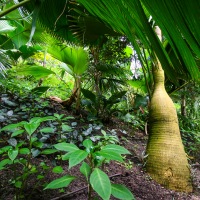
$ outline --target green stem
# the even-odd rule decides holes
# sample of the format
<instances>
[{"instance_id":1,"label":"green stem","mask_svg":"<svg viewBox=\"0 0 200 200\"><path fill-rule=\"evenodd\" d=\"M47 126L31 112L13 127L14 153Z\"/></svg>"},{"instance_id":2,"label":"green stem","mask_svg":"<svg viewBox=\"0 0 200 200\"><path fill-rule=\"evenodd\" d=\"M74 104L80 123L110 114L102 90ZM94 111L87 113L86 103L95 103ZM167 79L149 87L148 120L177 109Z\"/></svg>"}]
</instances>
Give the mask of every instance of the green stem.
<instances>
[{"instance_id":1,"label":"green stem","mask_svg":"<svg viewBox=\"0 0 200 200\"><path fill-rule=\"evenodd\" d=\"M90 178L88 181L88 200L92 200L92 191L93 191L92 187L90 183ZM95 167L94 164L93 160L94 160L92 155L91 153L89 157L89 161L91 168L91 172L89 176L89 178L91 174Z\"/></svg>"},{"instance_id":2,"label":"green stem","mask_svg":"<svg viewBox=\"0 0 200 200\"><path fill-rule=\"evenodd\" d=\"M25 168L23 172L23 174L25 170L25 173L28 173L29 169L29 167L31 159L31 150L32 148L31 135L29 141L30 141L29 148L29 152L30 152L28 156L27 162L25 166ZM22 181L23 181L22 184L22 188L21 186L20 191L21 189L20 194L21 196L21 192L25 190L23 189L25 188L27 183L27 179L28 175L24 177Z\"/></svg>"},{"instance_id":3,"label":"green stem","mask_svg":"<svg viewBox=\"0 0 200 200\"><path fill-rule=\"evenodd\" d=\"M89 182L88 191L88 200L92 200L92 187L90 183Z\"/></svg>"},{"instance_id":4,"label":"green stem","mask_svg":"<svg viewBox=\"0 0 200 200\"><path fill-rule=\"evenodd\" d=\"M32 0L25 0L21 2L17 4L16 4L5 10L0 13L0 17L2 17L11 12L22 6L31 1Z\"/></svg>"}]
</instances>

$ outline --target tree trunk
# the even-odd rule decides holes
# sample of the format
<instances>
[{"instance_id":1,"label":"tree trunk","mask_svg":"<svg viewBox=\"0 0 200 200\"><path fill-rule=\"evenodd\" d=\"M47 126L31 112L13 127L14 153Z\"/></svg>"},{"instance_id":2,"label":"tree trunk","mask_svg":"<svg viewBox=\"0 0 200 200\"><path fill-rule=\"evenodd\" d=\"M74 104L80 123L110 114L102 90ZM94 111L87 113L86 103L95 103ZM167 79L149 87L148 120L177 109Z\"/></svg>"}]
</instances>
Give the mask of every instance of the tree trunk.
<instances>
[{"instance_id":1,"label":"tree trunk","mask_svg":"<svg viewBox=\"0 0 200 200\"><path fill-rule=\"evenodd\" d=\"M76 114L80 114L80 109L81 95L81 77L76 77L75 82L77 90L76 101L76 106L75 111L76 109Z\"/></svg>"},{"instance_id":2,"label":"tree trunk","mask_svg":"<svg viewBox=\"0 0 200 200\"><path fill-rule=\"evenodd\" d=\"M181 115L185 117L187 116L186 113L186 98L185 94L182 94L181 97Z\"/></svg>"},{"instance_id":3,"label":"tree trunk","mask_svg":"<svg viewBox=\"0 0 200 200\"><path fill-rule=\"evenodd\" d=\"M173 189L178 191L191 192L192 190L192 186L190 178L190 171L185 151L181 140L177 117L176 110L172 101L166 92L164 86L164 74L163 69L154 69L155 87L150 107L149 126L149 138L146 152L148 156L147 157L146 168L151 177L161 184L168 188Z\"/></svg>"},{"instance_id":4,"label":"tree trunk","mask_svg":"<svg viewBox=\"0 0 200 200\"><path fill-rule=\"evenodd\" d=\"M147 156L146 161L146 168L149 175L159 183L166 187L177 191L190 192L192 191L192 186L189 166L187 158L182 142L179 129L177 115L175 107L171 99L168 95L165 89L164 84L164 72L159 61L157 61L158 66L153 68L154 86L154 90L151 102L149 115L149 138L146 151Z\"/></svg>"}]
</instances>

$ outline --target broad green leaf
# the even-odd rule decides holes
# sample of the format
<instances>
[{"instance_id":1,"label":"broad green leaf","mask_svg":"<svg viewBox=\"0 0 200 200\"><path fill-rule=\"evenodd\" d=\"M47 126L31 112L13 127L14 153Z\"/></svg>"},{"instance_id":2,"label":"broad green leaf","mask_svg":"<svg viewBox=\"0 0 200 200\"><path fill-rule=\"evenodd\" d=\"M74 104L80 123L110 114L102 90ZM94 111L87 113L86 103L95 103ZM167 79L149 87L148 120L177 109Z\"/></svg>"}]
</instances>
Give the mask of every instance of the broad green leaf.
<instances>
[{"instance_id":1,"label":"broad green leaf","mask_svg":"<svg viewBox=\"0 0 200 200\"><path fill-rule=\"evenodd\" d=\"M103 147L102 146L102 150L106 150L109 151L109 150L113 152L115 152L121 154L131 154L128 150L123 147L119 145L112 144L108 144L110 145L107 145Z\"/></svg>"},{"instance_id":2,"label":"broad green leaf","mask_svg":"<svg viewBox=\"0 0 200 200\"><path fill-rule=\"evenodd\" d=\"M21 147L27 142L23 141L19 141L16 147L17 148Z\"/></svg>"},{"instance_id":3,"label":"broad green leaf","mask_svg":"<svg viewBox=\"0 0 200 200\"><path fill-rule=\"evenodd\" d=\"M54 131L55 133L54 128L50 127L46 127L41 129L40 128L40 132L45 133L54 133Z\"/></svg>"},{"instance_id":4,"label":"broad green leaf","mask_svg":"<svg viewBox=\"0 0 200 200\"><path fill-rule=\"evenodd\" d=\"M104 156L103 157L109 160L115 160L120 162L124 162L121 155L118 153L113 151L107 150L102 150L98 152L99 157L100 156Z\"/></svg>"},{"instance_id":5,"label":"broad green leaf","mask_svg":"<svg viewBox=\"0 0 200 200\"><path fill-rule=\"evenodd\" d=\"M43 78L51 74L55 74L56 73L52 71L41 66L31 66L30 65L23 67L24 68L18 70L17 73L23 75L31 75L38 79Z\"/></svg>"},{"instance_id":6,"label":"broad green leaf","mask_svg":"<svg viewBox=\"0 0 200 200\"><path fill-rule=\"evenodd\" d=\"M106 132L103 130L101 130L101 132L105 138L107 136Z\"/></svg>"},{"instance_id":7,"label":"broad green leaf","mask_svg":"<svg viewBox=\"0 0 200 200\"><path fill-rule=\"evenodd\" d=\"M13 161L14 161L18 154L18 150L16 150L10 149L8 152L8 157Z\"/></svg>"},{"instance_id":8,"label":"broad green leaf","mask_svg":"<svg viewBox=\"0 0 200 200\"><path fill-rule=\"evenodd\" d=\"M82 87L81 92L83 93L84 97L90 100L95 104L96 102L96 95L92 92L90 90L84 89Z\"/></svg>"},{"instance_id":9,"label":"broad green leaf","mask_svg":"<svg viewBox=\"0 0 200 200\"><path fill-rule=\"evenodd\" d=\"M64 120L75 119L73 116L68 116L64 118L62 119Z\"/></svg>"},{"instance_id":10,"label":"broad green leaf","mask_svg":"<svg viewBox=\"0 0 200 200\"><path fill-rule=\"evenodd\" d=\"M141 94L147 94L148 91L147 86L144 79L140 80L128 80L127 83L132 87L138 91L136 92L139 92Z\"/></svg>"},{"instance_id":11,"label":"broad green leaf","mask_svg":"<svg viewBox=\"0 0 200 200\"><path fill-rule=\"evenodd\" d=\"M64 187L66 187L76 178L73 176L68 175L64 176L53 181L48 184L44 189L44 190L47 189L56 189Z\"/></svg>"},{"instance_id":12,"label":"broad green leaf","mask_svg":"<svg viewBox=\"0 0 200 200\"><path fill-rule=\"evenodd\" d=\"M79 75L83 74L87 69L88 67L88 53L81 47L70 47L58 45L53 45L48 48L48 52L55 58L64 63L68 65L66 66L69 67L71 71L70 73L74 76L74 74ZM66 69L66 67L62 67L65 69Z\"/></svg>"},{"instance_id":13,"label":"broad green leaf","mask_svg":"<svg viewBox=\"0 0 200 200\"><path fill-rule=\"evenodd\" d=\"M35 147L42 148L44 144L44 143L40 141L36 141L31 144Z\"/></svg>"},{"instance_id":14,"label":"broad green leaf","mask_svg":"<svg viewBox=\"0 0 200 200\"><path fill-rule=\"evenodd\" d=\"M16 188L21 188L22 184L22 181L16 181L14 184Z\"/></svg>"},{"instance_id":15,"label":"broad green leaf","mask_svg":"<svg viewBox=\"0 0 200 200\"><path fill-rule=\"evenodd\" d=\"M39 86L41 87L36 87L31 90L31 94L32 93L39 96L46 92L47 92L47 90L51 87L45 86Z\"/></svg>"},{"instance_id":16,"label":"broad green leaf","mask_svg":"<svg viewBox=\"0 0 200 200\"><path fill-rule=\"evenodd\" d=\"M93 189L98 193L101 198L105 200L109 200L111 193L111 184L109 179L107 175L108 174L106 174L101 170L97 168L95 168L90 177L90 183Z\"/></svg>"},{"instance_id":17,"label":"broad green leaf","mask_svg":"<svg viewBox=\"0 0 200 200\"><path fill-rule=\"evenodd\" d=\"M15 137L22 134L24 131L25 130L18 130L14 131L11 135L11 137Z\"/></svg>"},{"instance_id":18,"label":"broad green leaf","mask_svg":"<svg viewBox=\"0 0 200 200\"><path fill-rule=\"evenodd\" d=\"M59 143L54 145L55 148L62 151L72 152L73 151L79 150L79 149L76 145L71 143L67 143L63 142L64 143Z\"/></svg>"},{"instance_id":19,"label":"broad green leaf","mask_svg":"<svg viewBox=\"0 0 200 200\"><path fill-rule=\"evenodd\" d=\"M10 159L5 159L1 161L0 162L0 170L3 169L4 166L8 164L11 164L12 163Z\"/></svg>"},{"instance_id":20,"label":"broad green leaf","mask_svg":"<svg viewBox=\"0 0 200 200\"><path fill-rule=\"evenodd\" d=\"M31 142L33 143L37 141L39 139L36 137L31 137Z\"/></svg>"},{"instance_id":21,"label":"broad green leaf","mask_svg":"<svg viewBox=\"0 0 200 200\"><path fill-rule=\"evenodd\" d=\"M37 52L37 48L36 50L34 47L26 45L22 45L19 49L22 53L22 55L21 55L23 59L26 59L33 55Z\"/></svg>"},{"instance_id":22,"label":"broad green leaf","mask_svg":"<svg viewBox=\"0 0 200 200\"><path fill-rule=\"evenodd\" d=\"M15 129L16 128L23 126L24 125L22 124L28 123L23 121L23 123L22 122L15 124L10 124L2 128L0 131L10 131Z\"/></svg>"},{"instance_id":23,"label":"broad green leaf","mask_svg":"<svg viewBox=\"0 0 200 200\"><path fill-rule=\"evenodd\" d=\"M24 125L25 130L27 131L28 135L32 135L36 130L39 126L40 124L40 123L28 123Z\"/></svg>"},{"instance_id":24,"label":"broad green leaf","mask_svg":"<svg viewBox=\"0 0 200 200\"><path fill-rule=\"evenodd\" d=\"M38 175L37 177L37 181L38 180L44 179L44 176L42 175Z\"/></svg>"},{"instance_id":25,"label":"broad green leaf","mask_svg":"<svg viewBox=\"0 0 200 200\"><path fill-rule=\"evenodd\" d=\"M87 139L83 141L83 146L89 149L91 148L93 144L91 140L89 139Z\"/></svg>"},{"instance_id":26,"label":"broad green leaf","mask_svg":"<svg viewBox=\"0 0 200 200\"><path fill-rule=\"evenodd\" d=\"M0 154L1 154L8 151L8 150L12 148L12 146L5 146L1 148L0 149Z\"/></svg>"},{"instance_id":27,"label":"broad green leaf","mask_svg":"<svg viewBox=\"0 0 200 200\"><path fill-rule=\"evenodd\" d=\"M55 117L53 116L48 116L46 117L35 117L30 120L30 123L34 122L35 123L39 123L50 120L55 120Z\"/></svg>"},{"instance_id":28,"label":"broad green leaf","mask_svg":"<svg viewBox=\"0 0 200 200\"><path fill-rule=\"evenodd\" d=\"M54 117L55 117L60 120L61 119L64 117L64 114L60 114L60 116L58 113L54 113Z\"/></svg>"},{"instance_id":29,"label":"broad green leaf","mask_svg":"<svg viewBox=\"0 0 200 200\"><path fill-rule=\"evenodd\" d=\"M59 150L55 149L46 149L42 151L41 154L47 154L45 155L50 154L57 152Z\"/></svg>"},{"instance_id":30,"label":"broad green leaf","mask_svg":"<svg viewBox=\"0 0 200 200\"><path fill-rule=\"evenodd\" d=\"M63 168L61 166L57 166L53 168L52 172L57 173L58 173L58 174L63 172Z\"/></svg>"},{"instance_id":31,"label":"broad green leaf","mask_svg":"<svg viewBox=\"0 0 200 200\"><path fill-rule=\"evenodd\" d=\"M118 99L122 98L126 93L128 91L123 91L119 92L112 94L112 96L108 99L109 103L114 103L112 104L117 103L118 103Z\"/></svg>"},{"instance_id":32,"label":"broad green leaf","mask_svg":"<svg viewBox=\"0 0 200 200\"><path fill-rule=\"evenodd\" d=\"M116 184L111 184L111 188L112 188L111 194L115 197L119 199L126 200L133 200L135 199L133 195L128 188L127 189L124 185Z\"/></svg>"},{"instance_id":33,"label":"broad green leaf","mask_svg":"<svg viewBox=\"0 0 200 200\"><path fill-rule=\"evenodd\" d=\"M27 148L21 148L19 151L20 154L29 154L30 152L31 151Z\"/></svg>"},{"instance_id":34,"label":"broad green leaf","mask_svg":"<svg viewBox=\"0 0 200 200\"><path fill-rule=\"evenodd\" d=\"M62 124L62 131L71 132L72 130L73 129L69 126L65 124Z\"/></svg>"},{"instance_id":35,"label":"broad green leaf","mask_svg":"<svg viewBox=\"0 0 200 200\"><path fill-rule=\"evenodd\" d=\"M74 166L78 164L85 159L88 155L89 154L85 151L81 150L77 150L73 152L72 152L69 159L69 169Z\"/></svg>"},{"instance_id":36,"label":"broad green leaf","mask_svg":"<svg viewBox=\"0 0 200 200\"><path fill-rule=\"evenodd\" d=\"M43 118L39 117L34 117L30 119L29 123L40 123L40 120Z\"/></svg>"},{"instance_id":37,"label":"broad green leaf","mask_svg":"<svg viewBox=\"0 0 200 200\"><path fill-rule=\"evenodd\" d=\"M77 49L76 47L74 54L76 54L72 56L74 56L74 62L75 60L73 67L72 65L74 73L78 75L80 75L84 73L87 69L89 65L88 60L89 62L88 58L88 54L87 51L80 47L78 47Z\"/></svg>"},{"instance_id":38,"label":"broad green leaf","mask_svg":"<svg viewBox=\"0 0 200 200\"><path fill-rule=\"evenodd\" d=\"M69 160L70 156L74 151L72 151L67 153L63 155L62 156L62 160L65 160L63 161L68 160Z\"/></svg>"},{"instance_id":39,"label":"broad green leaf","mask_svg":"<svg viewBox=\"0 0 200 200\"><path fill-rule=\"evenodd\" d=\"M80 168L80 171L86 178L88 182L89 178L91 171L91 167L85 162L83 162Z\"/></svg>"}]
</instances>

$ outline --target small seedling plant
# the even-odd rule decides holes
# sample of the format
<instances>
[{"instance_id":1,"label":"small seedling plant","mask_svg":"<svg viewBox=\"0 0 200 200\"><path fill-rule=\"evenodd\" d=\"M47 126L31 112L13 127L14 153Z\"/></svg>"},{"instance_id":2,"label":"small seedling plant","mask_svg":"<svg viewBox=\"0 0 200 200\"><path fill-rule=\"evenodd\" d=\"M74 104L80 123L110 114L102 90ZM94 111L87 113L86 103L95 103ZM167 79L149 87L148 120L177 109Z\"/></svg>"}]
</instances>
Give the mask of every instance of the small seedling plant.
<instances>
[{"instance_id":1,"label":"small seedling plant","mask_svg":"<svg viewBox=\"0 0 200 200\"><path fill-rule=\"evenodd\" d=\"M99 142L95 145L90 139L85 139L82 144L84 148L80 149L79 147L72 143L68 143L64 142L53 145L58 150L65 152L62 156L62 160L69 160L69 169L81 163L82 163L80 167L80 171L85 177L88 184L88 200L91 200L93 191L94 191L104 200L109 200L111 195L119 199L130 200L134 199L134 197L130 190L123 185L110 183L111 182L107 174L103 171L102 167L104 163L113 160L119 162L124 162L122 155L125 154L130 154L130 152L122 146L114 144L110 144ZM56 189L66 187L73 181L76 177L70 175L66 175L53 181L48 184L44 189Z\"/></svg>"},{"instance_id":2,"label":"small seedling plant","mask_svg":"<svg viewBox=\"0 0 200 200\"><path fill-rule=\"evenodd\" d=\"M24 199L24 191L27 186L27 181L29 176L38 173L37 167L32 163L32 158L36 157L39 153L44 154L35 147L42 147L43 143L39 141L35 134L34 134L42 122L54 119L53 117L49 116L47 117L38 117L32 118L29 122L25 121L20 122L15 124L10 124L0 129L0 134L6 134L8 138L5 142L10 144L0 148L0 154L3 158L0 162L0 170L11 169L14 175L11 182L16 188L16 192L15 199ZM44 178L43 173L48 168L43 161L39 167L43 168L43 172L37 175L38 183ZM55 149L50 149L50 154L58 150ZM20 167L20 174L19 171L19 165ZM11 166L8 169L7 166ZM45 149L43 153L45 154ZM49 149L47 150L49 154Z\"/></svg>"}]
</instances>

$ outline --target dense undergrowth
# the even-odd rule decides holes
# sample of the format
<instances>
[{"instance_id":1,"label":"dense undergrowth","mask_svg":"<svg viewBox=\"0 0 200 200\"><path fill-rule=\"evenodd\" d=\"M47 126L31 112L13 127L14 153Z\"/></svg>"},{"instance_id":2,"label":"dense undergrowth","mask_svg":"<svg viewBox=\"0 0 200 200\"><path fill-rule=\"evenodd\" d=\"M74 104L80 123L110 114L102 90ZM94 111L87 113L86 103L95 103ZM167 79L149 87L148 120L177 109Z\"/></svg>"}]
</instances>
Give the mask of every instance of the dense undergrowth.
<instances>
[{"instance_id":1,"label":"dense undergrowth","mask_svg":"<svg viewBox=\"0 0 200 200\"><path fill-rule=\"evenodd\" d=\"M21 96L15 93L10 92L1 94L1 128L0 151L1 155L0 168L1 173L7 173L11 172L12 176L7 181L8 186L14 189L14 195L16 199L31 199L31 192L28 197L24 192L30 188L30 179L34 178L37 183L31 190L32 192L40 188L46 189L61 188L59 192L66 191L62 189L72 182L76 178L71 175L57 176L64 173L63 162L67 162L70 168L82 162L80 170L86 177L85 181L88 182L88 200L93 194L92 190L94 190L105 200L109 196L102 196L105 189L107 194L120 198L121 195L127 195L127 199L132 199L133 197L129 190L122 185L111 183L108 176L103 171L105 170L104 165L108 165L111 160L124 163L124 166L131 167L130 161L124 159L124 154L130 153L121 146L121 138L126 138L126 129L132 129L132 135L142 128L144 132L146 116L141 117L141 113L134 117L129 114L125 118L117 119L115 115L110 122L116 123L113 129L109 129L102 123L100 119L88 117L89 113L83 112L79 115L73 115L73 108L66 116L65 108L60 105L57 108L58 103L47 98L43 98L28 96ZM199 139L195 132L183 131L182 134L184 143L188 154L192 162L198 161L199 143ZM55 180L51 182L45 179L50 169L55 175ZM102 178L102 189L98 186ZM98 179L98 183L94 182ZM40 161L35 161L39 158Z\"/></svg>"}]
</instances>

